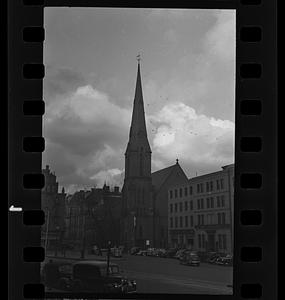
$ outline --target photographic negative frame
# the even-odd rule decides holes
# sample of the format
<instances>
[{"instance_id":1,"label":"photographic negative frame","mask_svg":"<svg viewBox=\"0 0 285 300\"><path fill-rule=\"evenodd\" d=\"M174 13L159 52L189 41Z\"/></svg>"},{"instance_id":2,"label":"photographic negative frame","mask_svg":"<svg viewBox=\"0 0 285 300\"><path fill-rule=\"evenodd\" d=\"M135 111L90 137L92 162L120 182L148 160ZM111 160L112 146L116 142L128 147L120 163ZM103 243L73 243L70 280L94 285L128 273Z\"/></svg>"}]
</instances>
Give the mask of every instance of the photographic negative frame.
<instances>
[{"instance_id":1,"label":"photographic negative frame","mask_svg":"<svg viewBox=\"0 0 285 300\"><path fill-rule=\"evenodd\" d=\"M8 157L9 257L10 278L9 291L11 299L36 298L54 298L59 297L57 293L45 292L44 287L40 282L40 263L45 256L41 244L41 226L45 220L41 208L41 189L44 185L44 178L42 174L42 152L44 148L44 141L42 137L42 118L44 113L43 80L45 73L43 62L43 48L44 32L43 28L44 6L61 6L132 7L236 9L236 48L235 143L235 198L240 200L234 202L234 258L233 295L224 295L225 298L277 298L277 77L277 52L276 1L252 0L230 1L188 1L187 4L177 1L168 6L158 2L122 3L110 1L57 1L15 0L8 3L9 20L8 29L8 145L9 153ZM111 298L108 294L91 294L63 293L59 298ZM138 294L134 297L141 298L190 297L183 294ZM191 295L191 297L213 297L213 295ZM124 295L123 298L133 298L133 295ZM271 277L267 276L270 269Z\"/></svg>"}]
</instances>

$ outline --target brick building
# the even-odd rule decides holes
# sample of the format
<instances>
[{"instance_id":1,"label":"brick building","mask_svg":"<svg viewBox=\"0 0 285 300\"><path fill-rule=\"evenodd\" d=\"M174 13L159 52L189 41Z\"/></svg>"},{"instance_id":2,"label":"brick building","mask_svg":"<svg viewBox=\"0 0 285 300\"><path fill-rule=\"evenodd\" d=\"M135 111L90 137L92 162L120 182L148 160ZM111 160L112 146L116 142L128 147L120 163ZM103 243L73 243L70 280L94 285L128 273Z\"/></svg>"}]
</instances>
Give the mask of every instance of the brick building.
<instances>
[{"instance_id":1,"label":"brick building","mask_svg":"<svg viewBox=\"0 0 285 300\"><path fill-rule=\"evenodd\" d=\"M94 245L100 246L102 248L106 247L109 240L114 244L119 244L120 230L121 204L121 193L118 186L111 190L109 186L105 185L101 188L93 188L87 191L81 190L68 197L66 204L66 226L67 228L65 236L66 243L73 246L76 250L89 249Z\"/></svg>"}]
</instances>

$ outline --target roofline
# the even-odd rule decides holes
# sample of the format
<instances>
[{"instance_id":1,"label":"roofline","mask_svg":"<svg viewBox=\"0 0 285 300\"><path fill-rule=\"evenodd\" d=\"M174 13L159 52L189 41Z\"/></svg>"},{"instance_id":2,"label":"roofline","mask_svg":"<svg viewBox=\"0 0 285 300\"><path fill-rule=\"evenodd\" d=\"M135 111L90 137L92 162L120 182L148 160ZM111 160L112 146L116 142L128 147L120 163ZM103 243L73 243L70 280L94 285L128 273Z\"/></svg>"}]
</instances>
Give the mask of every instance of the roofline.
<instances>
[{"instance_id":1,"label":"roofline","mask_svg":"<svg viewBox=\"0 0 285 300\"><path fill-rule=\"evenodd\" d=\"M229 167L233 167L234 169L234 164L230 164L228 165L221 167L223 169L221 170L210 173L207 173L199 176L195 176L188 179L188 181L195 180L197 179L198 180L204 177L212 176L216 175L220 173L223 174L221 173L225 173L225 172Z\"/></svg>"}]
</instances>

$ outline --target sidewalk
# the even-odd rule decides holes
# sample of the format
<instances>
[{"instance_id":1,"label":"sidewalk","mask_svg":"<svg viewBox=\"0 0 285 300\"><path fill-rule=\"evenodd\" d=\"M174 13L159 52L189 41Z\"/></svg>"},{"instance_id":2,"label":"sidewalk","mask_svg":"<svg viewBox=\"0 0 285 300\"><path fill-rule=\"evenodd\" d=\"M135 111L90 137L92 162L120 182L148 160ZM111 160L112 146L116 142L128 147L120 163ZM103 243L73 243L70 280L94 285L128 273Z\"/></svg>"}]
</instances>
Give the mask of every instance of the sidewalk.
<instances>
[{"instance_id":1,"label":"sidewalk","mask_svg":"<svg viewBox=\"0 0 285 300\"><path fill-rule=\"evenodd\" d=\"M81 252L79 251L66 251L65 256L60 252L57 253L57 256L55 256L55 252L53 251L47 251L46 256L46 258L66 259L78 260L99 260L106 261L107 259L107 255L98 256L93 254L85 253L85 258L83 259L81 257ZM111 256L110 255L110 259L113 261L118 261L125 260L127 259L123 256L119 258Z\"/></svg>"}]
</instances>

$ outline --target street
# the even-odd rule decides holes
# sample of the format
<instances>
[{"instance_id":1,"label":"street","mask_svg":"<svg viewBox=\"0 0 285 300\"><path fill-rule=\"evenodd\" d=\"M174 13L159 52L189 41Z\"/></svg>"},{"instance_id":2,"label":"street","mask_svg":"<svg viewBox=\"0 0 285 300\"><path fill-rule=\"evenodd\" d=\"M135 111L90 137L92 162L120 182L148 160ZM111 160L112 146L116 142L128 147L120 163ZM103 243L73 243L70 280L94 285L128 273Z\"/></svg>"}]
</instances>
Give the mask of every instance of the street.
<instances>
[{"instance_id":1,"label":"street","mask_svg":"<svg viewBox=\"0 0 285 300\"><path fill-rule=\"evenodd\" d=\"M125 260L118 262L122 270L124 270L127 277L136 279L137 283L137 289L139 293L188 293L211 294L232 294L232 289L226 286L232 284L232 267L226 267L213 265L205 263L201 263L199 267L180 265L178 260L169 258L134 256L127 256L129 257Z\"/></svg>"},{"instance_id":2,"label":"street","mask_svg":"<svg viewBox=\"0 0 285 300\"><path fill-rule=\"evenodd\" d=\"M228 266L219 266L206 263L201 263L199 267L180 265L177 259L154 257L125 255L121 258L111 258L111 261L117 263L124 275L130 279L135 279L137 283L137 293L177 293L188 294L192 293L197 294L232 294L232 288L227 286L232 284L233 268ZM86 259L97 259L98 257L90 256Z\"/></svg>"}]
</instances>

